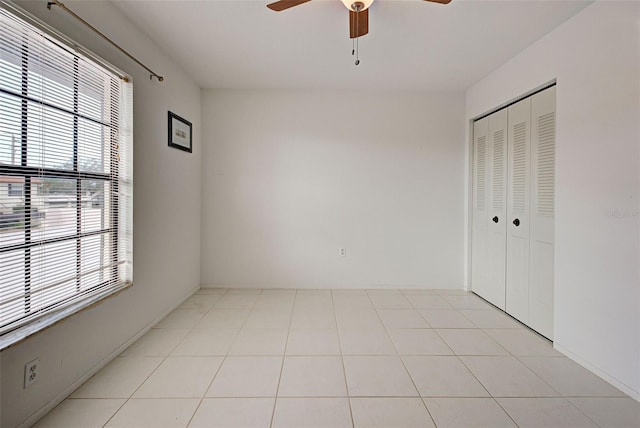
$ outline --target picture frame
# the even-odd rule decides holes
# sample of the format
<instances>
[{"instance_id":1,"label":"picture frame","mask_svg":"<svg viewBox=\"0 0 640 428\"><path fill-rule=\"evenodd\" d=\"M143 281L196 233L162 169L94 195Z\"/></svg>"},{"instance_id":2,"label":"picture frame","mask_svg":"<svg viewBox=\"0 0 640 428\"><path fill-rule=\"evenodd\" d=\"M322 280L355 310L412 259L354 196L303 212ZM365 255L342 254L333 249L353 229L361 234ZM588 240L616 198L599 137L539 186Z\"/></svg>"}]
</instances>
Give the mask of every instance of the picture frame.
<instances>
[{"instance_id":1,"label":"picture frame","mask_svg":"<svg viewBox=\"0 0 640 428\"><path fill-rule=\"evenodd\" d=\"M192 153L192 123L185 119L170 111L168 111L168 146L187 152Z\"/></svg>"}]
</instances>

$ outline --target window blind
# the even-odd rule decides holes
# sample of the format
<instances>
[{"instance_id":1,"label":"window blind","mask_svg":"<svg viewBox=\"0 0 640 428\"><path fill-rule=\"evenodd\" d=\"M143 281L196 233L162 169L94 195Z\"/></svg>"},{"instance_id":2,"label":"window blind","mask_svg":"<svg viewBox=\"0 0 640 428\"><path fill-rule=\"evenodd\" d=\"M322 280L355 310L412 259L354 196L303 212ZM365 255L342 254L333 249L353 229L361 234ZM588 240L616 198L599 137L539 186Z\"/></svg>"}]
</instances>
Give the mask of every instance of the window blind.
<instances>
[{"instance_id":1,"label":"window blind","mask_svg":"<svg viewBox=\"0 0 640 428\"><path fill-rule=\"evenodd\" d=\"M74 312L132 283L132 86L115 70L49 29L45 25L8 3L0 2L0 350L8 335L21 340L20 331L32 331L34 324L46 326L46 319L58 320L62 314Z\"/></svg>"}]
</instances>

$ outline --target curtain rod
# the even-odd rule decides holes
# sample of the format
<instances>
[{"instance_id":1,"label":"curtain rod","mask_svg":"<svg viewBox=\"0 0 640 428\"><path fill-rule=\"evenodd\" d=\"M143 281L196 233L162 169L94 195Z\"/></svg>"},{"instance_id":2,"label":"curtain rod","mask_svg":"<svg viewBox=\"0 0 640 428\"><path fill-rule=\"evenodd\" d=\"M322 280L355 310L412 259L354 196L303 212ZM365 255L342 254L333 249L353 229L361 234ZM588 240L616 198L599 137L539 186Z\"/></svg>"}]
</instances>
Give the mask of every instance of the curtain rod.
<instances>
[{"instance_id":1,"label":"curtain rod","mask_svg":"<svg viewBox=\"0 0 640 428\"><path fill-rule=\"evenodd\" d=\"M150 80L154 77L158 79L159 82L163 82L164 77L154 72L133 56L109 38L86 21L65 6L64 4L57 0L52 0L47 3L47 7L50 11L53 5L57 6L66 12L89 28L95 33L102 37L105 40L115 47L150 73Z\"/></svg>"}]
</instances>

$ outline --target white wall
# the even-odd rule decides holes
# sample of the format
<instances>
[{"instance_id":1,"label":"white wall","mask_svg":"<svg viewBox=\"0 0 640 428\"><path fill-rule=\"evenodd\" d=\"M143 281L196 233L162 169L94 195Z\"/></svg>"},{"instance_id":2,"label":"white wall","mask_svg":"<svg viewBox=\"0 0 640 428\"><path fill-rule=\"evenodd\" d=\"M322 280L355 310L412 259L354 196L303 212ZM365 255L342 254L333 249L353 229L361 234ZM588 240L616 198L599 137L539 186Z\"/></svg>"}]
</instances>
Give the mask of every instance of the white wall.
<instances>
[{"instance_id":1,"label":"white wall","mask_svg":"<svg viewBox=\"0 0 640 428\"><path fill-rule=\"evenodd\" d=\"M640 158L640 52L639 45L640 3L597 2L584 10L468 90L466 100L466 116L467 120L557 77L557 182L555 230L555 345L574 359L616 384L634 397L640 399Z\"/></svg>"},{"instance_id":2,"label":"white wall","mask_svg":"<svg viewBox=\"0 0 640 428\"><path fill-rule=\"evenodd\" d=\"M30 417L49 402L61 399L73 384L91 371L112 353L196 288L199 284L200 180L200 89L149 38L145 36L109 2L64 2L69 7L165 77L165 82L150 81L147 73L59 10L47 11L45 1L19 3L24 7L132 75L134 80L134 287L33 337L1 353L2 427L13 427ZM194 154L189 154L167 147L167 109L192 121L194 125ZM36 357L41 359L41 380L25 391L22 386L24 364Z\"/></svg>"},{"instance_id":3,"label":"white wall","mask_svg":"<svg viewBox=\"0 0 640 428\"><path fill-rule=\"evenodd\" d=\"M298 287L371 287L382 286L463 288L464 139L461 121L464 109L463 94L329 92L325 91L261 91L203 90L202 283L234 286ZM339 257L339 247L347 248L347 257Z\"/></svg>"}]
</instances>

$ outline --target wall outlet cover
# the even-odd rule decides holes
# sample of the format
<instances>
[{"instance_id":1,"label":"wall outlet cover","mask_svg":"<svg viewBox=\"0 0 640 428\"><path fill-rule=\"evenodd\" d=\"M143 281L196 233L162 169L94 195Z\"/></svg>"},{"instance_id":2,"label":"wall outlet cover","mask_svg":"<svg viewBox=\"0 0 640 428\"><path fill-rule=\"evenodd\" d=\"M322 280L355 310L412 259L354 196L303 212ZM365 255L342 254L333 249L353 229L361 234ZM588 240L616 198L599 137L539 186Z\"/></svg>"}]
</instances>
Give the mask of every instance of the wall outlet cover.
<instances>
[{"instance_id":1,"label":"wall outlet cover","mask_svg":"<svg viewBox=\"0 0 640 428\"><path fill-rule=\"evenodd\" d=\"M25 364L24 377L24 387L25 389L29 387L35 383L39 380L39 374L40 362L39 357Z\"/></svg>"}]
</instances>

